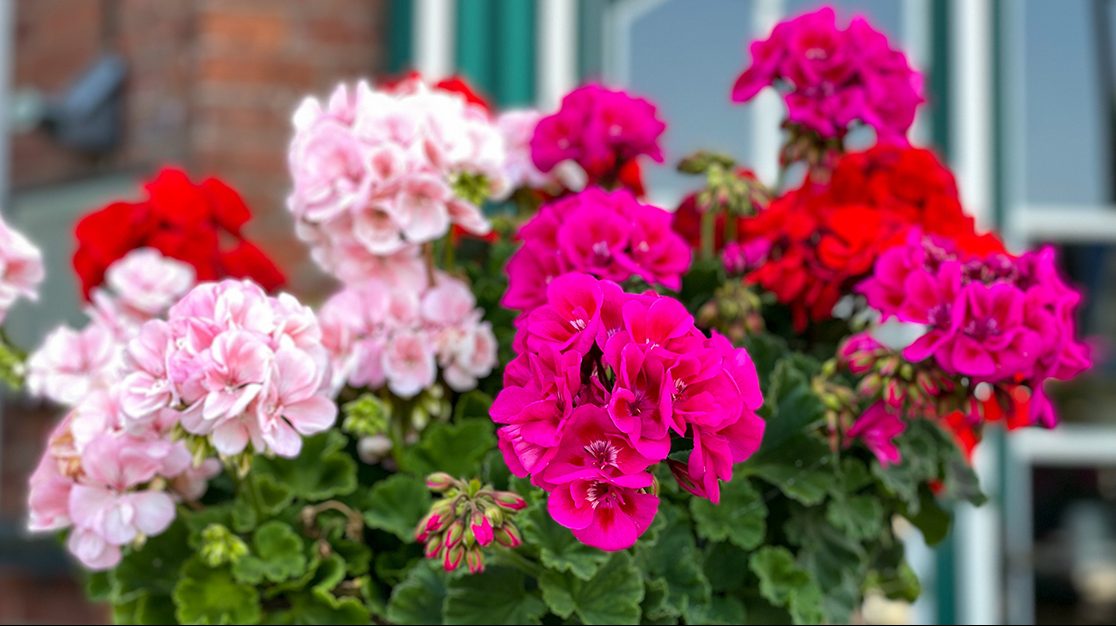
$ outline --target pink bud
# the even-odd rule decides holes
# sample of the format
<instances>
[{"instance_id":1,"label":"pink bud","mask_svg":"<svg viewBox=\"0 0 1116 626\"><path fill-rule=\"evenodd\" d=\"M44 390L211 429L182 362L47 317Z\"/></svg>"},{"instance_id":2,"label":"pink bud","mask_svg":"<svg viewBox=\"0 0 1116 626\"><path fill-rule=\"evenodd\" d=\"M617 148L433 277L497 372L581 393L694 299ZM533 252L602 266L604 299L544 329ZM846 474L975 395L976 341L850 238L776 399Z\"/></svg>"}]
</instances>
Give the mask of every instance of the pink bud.
<instances>
[{"instance_id":1,"label":"pink bud","mask_svg":"<svg viewBox=\"0 0 1116 626\"><path fill-rule=\"evenodd\" d=\"M429 559L437 558L439 553L443 547L443 535L435 535L426 545L424 549L424 556Z\"/></svg>"},{"instance_id":2,"label":"pink bud","mask_svg":"<svg viewBox=\"0 0 1116 626\"><path fill-rule=\"evenodd\" d=\"M415 533L415 538L417 542L425 542L431 533L435 533L441 530L443 525L441 520L441 516L436 513L429 513L419 524Z\"/></svg>"},{"instance_id":3,"label":"pink bud","mask_svg":"<svg viewBox=\"0 0 1116 626\"><path fill-rule=\"evenodd\" d=\"M884 399L887 404L893 407L899 407L903 404L904 397L901 386L898 380L893 378L887 380L884 387Z\"/></svg>"},{"instance_id":4,"label":"pink bud","mask_svg":"<svg viewBox=\"0 0 1116 626\"><path fill-rule=\"evenodd\" d=\"M515 511L521 510L527 506L525 499L514 492L504 491L498 491L493 494L494 501L503 508Z\"/></svg>"},{"instance_id":5,"label":"pink bud","mask_svg":"<svg viewBox=\"0 0 1116 626\"><path fill-rule=\"evenodd\" d=\"M471 530L478 544L484 546L491 544L494 538L493 531L488 519L479 511L472 514L471 519Z\"/></svg>"},{"instance_id":6,"label":"pink bud","mask_svg":"<svg viewBox=\"0 0 1116 626\"><path fill-rule=\"evenodd\" d=\"M429 475L426 479L426 486L431 490L437 492L445 491L456 484L455 478L444 472L437 472Z\"/></svg>"},{"instance_id":7,"label":"pink bud","mask_svg":"<svg viewBox=\"0 0 1116 626\"><path fill-rule=\"evenodd\" d=\"M478 549L474 548L466 551L465 556L467 566L470 574L475 574L483 572L485 568L483 553Z\"/></svg>"},{"instance_id":8,"label":"pink bud","mask_svg":"<svg viewBox=\"0 0 1116 626\"><path fill-rule=\"evenodd\" d=\"M446 572L455 570L461 563L465 554L465 547L459 543L458 545L446 548L443 558L443 566Z\"/></svg>"},{"instance_id":9,"label":"pink bud","mask_svg":"<svg viewBox=\"0 0 1116 626\"><path fill-rule=\"evenodd\" d=\"M451 524L446 532L446 537L445 542L448 547L453 547L461 542L465 529L463 520L458 519Z\"/></svg>"},{"instance_id":10,"label":"pink bud","mask_svg":"<svg viewBox=\"0 0 1116 626\"><path fill-rule=\"evenodd\" d=\"M499 545L510 548L518 547L522 542L521 536L515 525L511 522L507 522L499 528L495 530L494 536L495 540Z\"/></svg>"},{"instance_id":11,"label":"pink bud","mask_svg":"<svg viewBox=\"0 0 1116 626\"><path fill-rule=\"evenodd\" d=\"M933 376L924 371L919 371L916 375L916 381L920 388L928 395L933 397L937 395L939 391L939 387Z\"/></svg>"}]
</instances>

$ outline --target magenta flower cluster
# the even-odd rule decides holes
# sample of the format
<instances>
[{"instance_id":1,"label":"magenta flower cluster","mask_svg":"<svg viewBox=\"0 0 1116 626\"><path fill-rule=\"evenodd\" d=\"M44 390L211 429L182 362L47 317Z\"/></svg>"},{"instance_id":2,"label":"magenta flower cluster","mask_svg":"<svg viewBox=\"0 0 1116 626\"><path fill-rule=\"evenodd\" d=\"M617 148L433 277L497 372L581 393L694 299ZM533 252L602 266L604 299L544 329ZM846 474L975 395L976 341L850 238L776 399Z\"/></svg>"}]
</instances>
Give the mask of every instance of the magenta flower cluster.
<instances>
[{"instance_id":1,"label":"magenta flower cluster","mask_svg":"<svg viewBox=\"0 0 1116 626\"><path fill-rule=\"evenodd\" d=\"M720 480L731 480L733 464L745 460L759 448L765 422L755 414L763 401L754 364L745 350L734 348L722 335L704 336L681 302L652 292L628 294L618 284L581 273L568 273L549 282L545 303L528 314L518 333L519 355L505 368L504 387L493 403L490 416L499 424L498 444L511 471L519 477L530 475L533 483L549 492L548 509L553 518L585 544L609 551L630 547L650 525L659 507L651 466L666 460L676 440L685 438L693 446L687 461L670 461L671 468L683 489L718 503Z\"/></svg>"},{"instance_id":2,"label":"magenta flower cluster","mask_svg":"<svg viewBox=\"0 0 1116 626\"><path fill-rule=\"evenodd\" d=\"M1053 250L1047 247L1018 257L996 253L983 257L961 254L946 241L913 233L906 245L890 249L878 259L872 276L859 287L870 305L885 317L925 325L928 330L902 352L905 358L916 362L933 357L946 372L980 382L1022 382L1032 390L1031 409L1035 421L1051 427L1058 421L1042 387L1047 379L1068 380L1090 367L1088 346L1076 339L1074 314L1081 295L1065 283L1056 270Z\"/></svg>"},{"instance_id":3,"label":"magenta flower cluster","mask_svg":"<svg viewBox=\"0 0 1116 626\"><path fill-rule=\"evenodd\" d=\"M202 283L171 307L166 320L148 320L129 343L120 399L129 426L170 419L191 434L205 437L217 452L227 456L243 452L250 444L255 452L295 458L301 449L302 437L326 430L334 424L337 408L328 395L329 356L322 344L322 332L314 312L286 293L273 298L251 281L226 280L218 283Z\"/></svg>"},{"instance_id":4,"label":"magenta flower cluster","mask_svg":"<svg viewBox=\"0 0 1116 626\"><path fill-rule=\"evenodd\" d=\"M539 120L530 143L532 160L540 171L549 172L566 161L576 163L584 171L591 185L610 177L615 178L623 166L639 156L648 156L658 163L664 160L658 140L667 127L657 116L656 107L646 99L633 96L621 90L610 90L598 84L588 84L569 92L562 100L558 111Z\"/></svg>"},{"instance_id":5,"label":"magenta flower cluster","mask_svg":"<svg viewBox=\"0 0 1116 626\"><path fill-rule=\"evenodd\" d=\"M554 278L568 272L581 272L620 283L636 276L653 285L660 285L676 290L680 287L682 275L690 265L691 251L685 240L671 229L671 214L657 207L640 202L626 190L608 191L593 186L582 192L556 200L543 206L534 217L520 228L518 236L524 244L510 258L507 267L509 283L501 304L508 308L527 312L547 301L546 285Z\"/></svg>"},{"instance_id":6,"label":"magenta flower cluster","mask_svg":"<svg viewBox=\"0 0 1116 626\"><path fill-rule=\"evenodd\" d=\"M781 89L788 112L788 121L813 131L826 138L840 137L854 121L873 127L880 142L907 143L906 134L914 119L917 107L924 101L921 75L911 67L905 55L891 47L886 36L875 29L863 18L854 18L845 29L838 28L833 8L825 7L778 24L767 39L754 41L750 46L751 64L739 77L732 90L733 101L741 103L751 101L763 88L774 85Z\"/></svg>"}]
</instances>

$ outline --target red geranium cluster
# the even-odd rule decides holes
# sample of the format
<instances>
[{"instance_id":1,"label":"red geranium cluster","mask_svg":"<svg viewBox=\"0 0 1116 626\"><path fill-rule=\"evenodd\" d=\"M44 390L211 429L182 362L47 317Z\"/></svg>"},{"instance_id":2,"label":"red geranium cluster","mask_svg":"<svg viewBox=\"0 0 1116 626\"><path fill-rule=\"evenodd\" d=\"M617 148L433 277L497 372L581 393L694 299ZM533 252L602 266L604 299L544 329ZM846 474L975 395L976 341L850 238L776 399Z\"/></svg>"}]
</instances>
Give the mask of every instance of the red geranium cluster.
<instances>
[{"instance_id":1,"label":"red geranium cluster","mask_svg":"<svg viewBox=\"0 0 1116 626\"><path fill-rule=\"evenodd\" d=\"M953 240L960 248L977 252L1003 251L1002 244L992 235L976 235L972 218L963 212L952 173L927 149L880 145L863 152L846 153L839 158L829 181L807 180L803 185L774 200L769 207L742 223L742 243L760 243L768 256L747 269L747 281L763 286L791 308L795 328L801 331L811 321L828 320L837 301L870 272L880 253L905 241L906 234L912 227Z\"/></svg>"},{"instance_id":2,"label":"red geranium cluster","mask_svg":"<svg viewBox=\"0 0 1116 626\"><path fill-rule=\"evenodd\" d=\"M143 185L148 197L138 202L113 202L81 219L74 230L79 246L73 258L73 266L80 279L83 296L88 299L92 290L103 282L105 272L110 265L134 249L146 247L154 248L164 255L188 263L194 267L198 282L230 277L251 279L269 291L280 287L286 280L282 272L262 250L245 238L242 229L251 217L251 212L237 192L221 180L209 177L197 185L179 168L164 168Z\"/></svg>"}]
</instances>

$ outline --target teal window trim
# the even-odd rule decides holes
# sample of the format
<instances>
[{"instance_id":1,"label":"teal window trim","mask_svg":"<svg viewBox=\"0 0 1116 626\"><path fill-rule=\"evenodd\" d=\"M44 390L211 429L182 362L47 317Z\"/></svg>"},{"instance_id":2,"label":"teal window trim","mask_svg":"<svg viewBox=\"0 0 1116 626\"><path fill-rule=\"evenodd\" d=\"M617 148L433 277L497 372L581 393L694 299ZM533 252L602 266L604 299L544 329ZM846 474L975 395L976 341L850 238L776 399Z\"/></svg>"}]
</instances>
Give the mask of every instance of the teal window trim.
<instances>
[{"instance_id":1,"label":"teal window trim","mask_svg":"<svg viewBox=\"0 0 1116 626\"><path fill-rule=\"evenodd\" d=\"M499 107L519 107L533 104L535 97L535 56L536 0L458 0L457 8L455 55L457 72Z\"/></svg>"},{"instance_id":2,"label":"teal window trim","mask_svg":"<svg viewBox=\"0 0 1116 626\"><path fill-rule=\"evenodd\" d=\"M411 0L391 0L388 6L388 31L385 36L388 43L386 70L388 74L397 75L409 70L413 64L413 8Z\"/></svg>"},{"instance_id":3,"label":"teal window trim","mask_svg":"<svg viewBox=\"0 0 1116 626\"><path fill-rule=\"evenodd\" d=\"M931 3L931 41L929 91L933 99L930 104L929 117L931 128L930 139L932 146L943 160L949 161L953 155L952 129L950 117L951 73L950 69L952 58L950 27L952 16L951 2L942 0ZM957 622L958 607L957 590L957 548L955 534L952 530L935 549L935 592L936 624L952 624Z\"/></svg>"}]
</instances>

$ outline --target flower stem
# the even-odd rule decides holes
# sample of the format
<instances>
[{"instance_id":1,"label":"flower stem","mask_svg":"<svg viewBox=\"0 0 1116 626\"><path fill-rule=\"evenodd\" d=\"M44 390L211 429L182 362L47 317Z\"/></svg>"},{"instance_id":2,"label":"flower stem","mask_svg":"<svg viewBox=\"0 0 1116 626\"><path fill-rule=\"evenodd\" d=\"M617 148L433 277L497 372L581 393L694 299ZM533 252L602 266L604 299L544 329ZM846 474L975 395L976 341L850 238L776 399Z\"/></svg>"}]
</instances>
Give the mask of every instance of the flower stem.
<instances>
[{"instance_id":1,"label":"flower stem","mask_svg":"<svg viewBox=\"0 0 1116 626\"><path fill-rule=\"evenodd\" d=\"M711 206L702 214L701 221L701 235L700 239L701 247L701 255L703 259L710 260L714 258L715 240L715 223L716 215Z\"/></svg>"},{"instance_id":2,"label":"flower stem","mask_svg":"<svg viewBox=\"0 0 1116 626\"><path fill-rule=\"evenodd\" d=\"M426 268L428 286L432 288L435 282L435 278L436 264L434 258L434 252L433 243L429 242L423 244L423 255Z\"/></svg>"},{"instance_id":3,"label":"flower stem","mask_svg":"<svg viewBox=\"0 0 1116 626\"><path fill-rule=\"evenodd\" d=\"M455 249L456 247L451 237L447 237L443 243L444 247L443 254L443 269L449 272L455 267Z\"/></svg>"}]
</instances>

